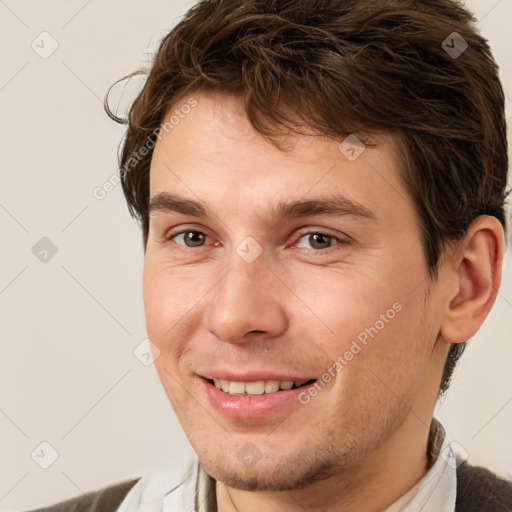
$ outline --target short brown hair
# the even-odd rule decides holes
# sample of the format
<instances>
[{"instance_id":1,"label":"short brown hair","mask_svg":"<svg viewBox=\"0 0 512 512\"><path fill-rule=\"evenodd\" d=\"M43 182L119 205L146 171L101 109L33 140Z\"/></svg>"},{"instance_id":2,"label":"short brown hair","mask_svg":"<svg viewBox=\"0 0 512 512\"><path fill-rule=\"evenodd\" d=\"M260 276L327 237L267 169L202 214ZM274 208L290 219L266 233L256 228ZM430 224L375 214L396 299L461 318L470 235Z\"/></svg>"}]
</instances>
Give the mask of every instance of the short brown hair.
<instances>
[{"instance_id":1,"label":"short brown hair","mask_svg":"<svg viewBox=\"0 0 512 512\"><path fill-rule=\"evenodd\" d=\"M129 125L119 158L123 189L130 212L141 222L145 246L148 234L149 175L152 152L167 110L179 100L196 91L216 91L240 95L244 98L247 115L256 130L270 139L284 130L299 132L301 126L320 134L340 138L349 134L384 130L395 134L402 150L401 176L418 214L424 251L431 279L437 279L438 260L447 244L462 239L473 219L482 214L495 216L505 226L504 208L508 165L504 95L496 65L487 42L476 30L474 16L454 0L212 0L198 2L161 42L143 88L133 104L126 120L119 118L105 105L110 117ZM456 364L466 344L452 344L444 369L440 394L446 391ZM149 148L142 157L139 150Z\"/></svg>"}]
</instances>

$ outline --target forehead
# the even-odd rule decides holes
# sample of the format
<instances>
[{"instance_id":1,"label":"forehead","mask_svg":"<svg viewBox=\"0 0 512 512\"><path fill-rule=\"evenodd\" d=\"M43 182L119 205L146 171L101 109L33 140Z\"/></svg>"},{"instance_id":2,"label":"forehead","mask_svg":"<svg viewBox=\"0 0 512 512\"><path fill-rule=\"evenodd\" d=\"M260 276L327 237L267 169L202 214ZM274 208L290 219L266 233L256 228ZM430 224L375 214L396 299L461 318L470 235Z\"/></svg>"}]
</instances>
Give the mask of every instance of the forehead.
<instances>
[{"instance_id":1,"label":"forehead","mask_svg":"<svg viewBox=\"0 0 512 512\"><path fill-rule=\"evenodd\" d=\"M365 148L353 161L340 140L320 136L289 134L278 139L278 148L254 129L246 115L242 99L229 94L197 93L179 100L167 112L162 125L172 117L172 129L162 131L153 154L150 176L150 194L152 198L164 192L172 192L192 199L203 198L206 203L222 203L226 209L236 204L239 208L248 207L256 202L282 203L285 198L298 199L338 193L371 212L378 206L379 198L386 197L395 204L407 197L399 177L395 138L389 134L381 133L372 136L373 147ZM193 104L193 108L182 107ZM352 137L347 144L353 144Z\"/></svg>"}]
</instances>

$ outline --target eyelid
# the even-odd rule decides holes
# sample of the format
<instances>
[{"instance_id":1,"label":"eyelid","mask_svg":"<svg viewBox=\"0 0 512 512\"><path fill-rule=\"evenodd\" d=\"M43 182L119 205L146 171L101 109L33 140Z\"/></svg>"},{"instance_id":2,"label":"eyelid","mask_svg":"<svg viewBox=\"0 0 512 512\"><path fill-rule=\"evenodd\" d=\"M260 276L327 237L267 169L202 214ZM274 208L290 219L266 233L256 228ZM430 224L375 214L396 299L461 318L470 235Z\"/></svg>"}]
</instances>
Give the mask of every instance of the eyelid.
<instances>
[{"instance_id":1,"label":"eyelid","mask_svg":"<svg viewBox=\"0 0 512 512\"><path fill-rule=\"evenodd\" d=\"M199 232L208 236L210 236L207 229L202 226L182 224L178 224L165 229L163 237L169 239L180 234L190 231ZM172 231L176 229L175 233Z\"/></svg>"}]
</instances>

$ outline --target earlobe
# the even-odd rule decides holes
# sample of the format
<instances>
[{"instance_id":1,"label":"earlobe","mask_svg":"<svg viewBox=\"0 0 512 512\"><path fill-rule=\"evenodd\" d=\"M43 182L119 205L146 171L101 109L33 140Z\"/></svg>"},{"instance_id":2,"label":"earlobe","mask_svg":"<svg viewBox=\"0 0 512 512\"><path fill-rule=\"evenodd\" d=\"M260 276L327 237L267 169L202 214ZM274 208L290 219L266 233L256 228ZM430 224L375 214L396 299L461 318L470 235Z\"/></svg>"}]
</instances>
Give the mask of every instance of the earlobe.
<instances>
[{"instance_id":1,"label":"earlobe","mask_svg":"<svg viewBox=\"0 0 512 512\"><path fill-rule=\"evenodd\" d=\"M458 286L458 292L448 300L442 325L441 334L445 340L451 343L456 343L466 341L473 337L480 328L495 302L501 281L504 244L504 231L502 225L495 217L487 216L480 216L472 222L465 237L457 246L455 262L451 262L452 267L450 271L455 273Z\"/></svg>"}]
</instances>

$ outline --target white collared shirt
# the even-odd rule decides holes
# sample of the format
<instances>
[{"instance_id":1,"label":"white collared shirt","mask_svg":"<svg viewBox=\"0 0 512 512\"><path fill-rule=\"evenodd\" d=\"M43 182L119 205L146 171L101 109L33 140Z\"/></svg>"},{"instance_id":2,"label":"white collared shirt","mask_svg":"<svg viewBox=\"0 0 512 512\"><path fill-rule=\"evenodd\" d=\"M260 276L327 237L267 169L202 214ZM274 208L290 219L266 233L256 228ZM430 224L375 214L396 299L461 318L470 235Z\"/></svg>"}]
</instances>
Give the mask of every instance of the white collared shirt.
<instances>
[{"instance_id":1,"label":"white collared shirt","mask_svg":"<svg viewBox=\"0 0 512 512\"><path fill-rule=\"evenodd\" d=\"M432 427L437 430L432 434L438 441L437 447L433 453L434 463L418 483L383 512L454 512L455 508L457 482L456 469L461 462L453 450L448 437L441 424L434 418Z\"/></svg>"},{"instance_id":2,"label":"white collared shirt","mask_svg":"<svg viewBox=\"0 0 512 512\"><path fill-rule=\"evenodd\" d=\"M207 476L199 461L195 459L182 464L161 468L146 475L132 488L116 512L212 512L206 505L208 493L212 494L214 487L211 477ZM432 454L434 463L418 483L383 512L454 512L456 496L456 468L461 461L453 451L448 436L439 422L433 419L429 443L433 445Z\"/></svg>"}]
</instances>

